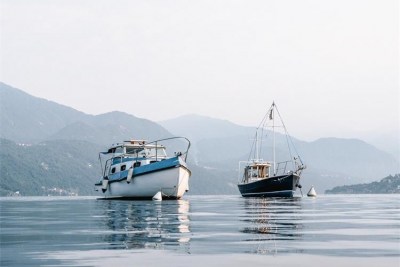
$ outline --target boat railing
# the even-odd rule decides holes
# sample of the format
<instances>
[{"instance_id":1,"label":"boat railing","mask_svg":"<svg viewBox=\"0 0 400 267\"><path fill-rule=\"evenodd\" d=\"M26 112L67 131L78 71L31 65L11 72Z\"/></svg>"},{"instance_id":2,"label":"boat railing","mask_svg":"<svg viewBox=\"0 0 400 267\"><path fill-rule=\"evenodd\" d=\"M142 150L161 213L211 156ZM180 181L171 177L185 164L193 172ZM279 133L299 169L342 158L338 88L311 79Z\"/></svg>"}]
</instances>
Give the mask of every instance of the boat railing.
<instances>
[{"instance_id":1,"label":"boat railing","mask_svg":"<svg viewBox=\"0 0 400 267\"><path fill-rule=\"evenodd\" d=\"M153 141L145 144L143 147L146 145L151 144L155 144L156 148L159 142L171 140L176 139L184 139L188 144L185 152L182 153L177 156L184 156L184 159L186 162L187 158L188 152L191 145L191 143L189 139L185 137L169 137L171 138L166 138ZM157 158L157 153L156 154L156 160ZM157 150L155 151L157 152Z\"/></svg>"},{"instance_id":2,"label":"boat railing","mask_svg":"<svg viewBox=\"0 0 400 267\"><path fill-rule=\"evenodd\" d=\"M111 166L111 163L113 158L109 158L111 159L107 159L104 165L103 173L103 177L106 177L108 175L110 166Z\"/></svg>"},{"instance_id":3,"label":"boat railing","mask_svg":"<svg viewBox=\"0 0 400 267\"><path fill-rule=\"evenodd\" d=\"M113 164L115 159L120 159L119 163L123 163L123 159L126 158L131 158L132 155L130 154L121 154L117 156L114 156L106 160L103 171L103 177L109 176L108 175L110 171L110 168ZM137 157L136 160L137 161L138 161ZM145 159L149 159L149 156L148 158ZM130 165L129 168L131 167Z\"/></svg>"},{"instance_id":4,"label":"boat railing","mask_svg":"<svg viewBox=\"0 0 400 267\"><path fill-rule=\"evenodd\" d=\"M246 181L248 177L246 175L246 171L244 167L244 166L249 164L251 162L249 161L239 161L238 172L238 183L242 183Z\"/></svg>"},{"instance_id":5,"label":"boat railing","mask_svg":"<svg viewBox=\"0 0 400 267\"><path fill-rule=\"evenodd\" d=\"M288 160L289 161L285 161L276 163L277 164L275 175L278 175L281 170L281 175L286 174L287 167L288 163L292 163L292 161Z\"/></svg>"}]
</instances>

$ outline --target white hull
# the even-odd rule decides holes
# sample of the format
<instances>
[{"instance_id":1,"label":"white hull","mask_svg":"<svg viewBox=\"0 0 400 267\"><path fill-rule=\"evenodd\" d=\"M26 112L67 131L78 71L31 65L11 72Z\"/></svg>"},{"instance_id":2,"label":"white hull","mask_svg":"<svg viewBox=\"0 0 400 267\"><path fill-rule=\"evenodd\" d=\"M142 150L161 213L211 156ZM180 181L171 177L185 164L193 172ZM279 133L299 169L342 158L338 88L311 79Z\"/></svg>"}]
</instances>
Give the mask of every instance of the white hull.
<instances>
[{"instance_id":1,"label":"white hull","mask_svg":"<svg viewBox=\"0 0 400 267\"><path fill-rule=\"evenodd\" d=\"M143 198L147 198L151 199L157 192L161 191L163 196L162 197L180 199L189 189L189 183L190 171L181 166L179 167L171 168L133 177L130 183L125 180L109 183L107 191L105 193L105 197Z\"/></svg>"}]
</instances>

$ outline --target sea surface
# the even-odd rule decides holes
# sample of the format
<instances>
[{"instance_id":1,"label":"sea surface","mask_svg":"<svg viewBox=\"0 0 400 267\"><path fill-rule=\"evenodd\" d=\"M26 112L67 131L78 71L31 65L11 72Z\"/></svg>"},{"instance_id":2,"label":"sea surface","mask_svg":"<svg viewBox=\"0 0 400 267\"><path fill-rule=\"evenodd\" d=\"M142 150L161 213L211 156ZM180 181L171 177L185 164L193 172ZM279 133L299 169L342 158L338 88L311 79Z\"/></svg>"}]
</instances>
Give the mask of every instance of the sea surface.
<instances>
[{"instance_id":1,"label":"sea surface","mask_svg":"<svg viewBox=\"0 0 400 267\"><path fill-rule=\"evenodd\" d=\"M100 200L93 197L20 197L0 198L1 217L0 222L0 266L7 266L365 266L400 266L400 195L321 195L315 198L301 197L289 198L244 198L237 196L185 196L183 200L158 202L150 201Z\"/></svg>"}]
</instances>

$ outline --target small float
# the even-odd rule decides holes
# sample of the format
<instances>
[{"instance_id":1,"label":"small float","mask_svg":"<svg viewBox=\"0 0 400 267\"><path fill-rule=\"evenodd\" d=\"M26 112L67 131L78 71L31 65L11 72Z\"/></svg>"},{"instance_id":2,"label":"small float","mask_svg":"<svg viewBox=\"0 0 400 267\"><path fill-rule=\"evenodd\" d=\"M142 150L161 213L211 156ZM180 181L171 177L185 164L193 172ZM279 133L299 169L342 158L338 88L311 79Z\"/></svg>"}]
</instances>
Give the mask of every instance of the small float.
<instances>
[{"instance_id":1,"label":"small float","mask_svg":"<svg viewBox=\"0 0 400 267\"><path fill-rule=\"evenodd\" d=\"M314 186L312 186L307 194L308 197L316 197L317 195L316 190L315 192Z\"/></svg>"}]
</instances>

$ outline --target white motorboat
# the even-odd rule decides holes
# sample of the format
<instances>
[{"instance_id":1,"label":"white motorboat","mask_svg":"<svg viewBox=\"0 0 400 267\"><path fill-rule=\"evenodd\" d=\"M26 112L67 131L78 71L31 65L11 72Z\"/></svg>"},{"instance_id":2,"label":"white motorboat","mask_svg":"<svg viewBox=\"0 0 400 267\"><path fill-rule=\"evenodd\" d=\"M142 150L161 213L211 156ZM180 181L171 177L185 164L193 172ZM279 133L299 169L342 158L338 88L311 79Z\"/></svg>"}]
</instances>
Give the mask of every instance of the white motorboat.
<instances>
[{"instance_id":1,"label":"white motorboat","mask_svg":"<svg viewBox=\"0 0 400 267\"><path fill-rule=\"evenodd\" d=\"M163 199L180 199L189 189L189 179L192 173L187 166L186 162L188 151L190 147L190 141L184 137L173 137L149 142L142 140L131 140L116 144L111 146L107 152L100 152L99 157L103 175L102 180L95 184L97 190L100 188L106 198L152 199L152 197L160 191ZM163 142L173 139L183 139L187 141L187 147L185 152L175 152L174 156L168 156ZM104 165L101 162L106 158Z\"/></svg>"}]
</instances>

